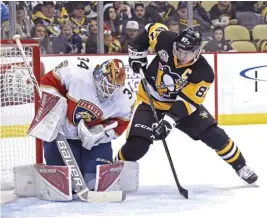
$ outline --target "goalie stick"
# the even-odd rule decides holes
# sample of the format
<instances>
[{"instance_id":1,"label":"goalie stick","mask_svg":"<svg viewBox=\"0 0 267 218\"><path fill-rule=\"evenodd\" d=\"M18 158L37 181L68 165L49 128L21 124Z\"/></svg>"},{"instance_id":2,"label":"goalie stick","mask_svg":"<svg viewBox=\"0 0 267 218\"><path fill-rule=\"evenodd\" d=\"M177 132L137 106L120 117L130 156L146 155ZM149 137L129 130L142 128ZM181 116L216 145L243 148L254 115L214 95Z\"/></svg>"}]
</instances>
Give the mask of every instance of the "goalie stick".
<instances>
[{"instance_id":1,"label":"goalie stick","mask_svg":"<svg viewBox=\"0 0 267 218\"><path fill-rule=\"evenodd\" d=\"M66 139L62 134L58 134L56 141L57 141L57 146L60 153L65 164L71 168L71 175L74 186L78 196L82 201L91 202L116 202L125 200L126 196L125 192L121 191L102 192L98 192L90 191L86 184L78 166L74 156ZM22 45L20 41L20 35L14 35L12 38L16 43L23 59L26 65L27 70L32 81L41 99L41 90L34 74L31 68L29 61L28 61L24 50Z\"/></svg>"},{"instance_id":2,"label":"goalie stick","mask_svg":"<svg viewBox=\"0 0 267 218\"><path fill-rule=\"evenodd\" d=\"M187 200L188 198L188 190L184 189L181 185L178 179L176 171L174 166L172 160L167 144L165 139L162 139L162 140L164 147L165 151L167 155L172 172L178 189L180 194L186 198ZM148 88L147 81L144 75L144 73L142 69L140 69L140 74L142 83L144 87L146 93L147 93L149 100L152 112L153 112L153 115L157 123L159 122L159 120L155 109L151 95Z\"/></svg>"},{"instance_id":3,"label":"goalie stick","mask_svg":"<svg viewBox=\"0 0 267 218\"><path fill-rule=\"evenodd\" d=\"M71 168L72 181L74 185L77 192L77 194L81 200L89 202L114 202L123 201L126 197L126 196L125 192L121 191L103 192L91 192L87 186L75 159L67 141L63 135L59 133L56 140L59 151L65 164Z\"/></svg>"}]
</instances>

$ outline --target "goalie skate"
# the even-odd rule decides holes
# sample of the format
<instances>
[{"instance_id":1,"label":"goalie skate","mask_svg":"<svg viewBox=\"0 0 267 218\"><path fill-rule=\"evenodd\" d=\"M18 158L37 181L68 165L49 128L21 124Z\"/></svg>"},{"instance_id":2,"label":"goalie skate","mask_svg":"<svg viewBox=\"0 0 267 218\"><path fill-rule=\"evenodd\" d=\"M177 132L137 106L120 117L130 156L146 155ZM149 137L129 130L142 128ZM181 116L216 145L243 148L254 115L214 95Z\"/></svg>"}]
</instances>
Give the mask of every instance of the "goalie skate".
<instances>
[{"instance_id":1,"label":"goalie skate","mask_svg":"<svg viewBox=\"0 0 267 218\"><path fill-rule=\"evenodd\" d=\"M237 172L238 176L248 183L248 184L252 184L256 182L258 178L258 177L248 166L244 166L238 171Z\"/></svg>"}]
</instances>

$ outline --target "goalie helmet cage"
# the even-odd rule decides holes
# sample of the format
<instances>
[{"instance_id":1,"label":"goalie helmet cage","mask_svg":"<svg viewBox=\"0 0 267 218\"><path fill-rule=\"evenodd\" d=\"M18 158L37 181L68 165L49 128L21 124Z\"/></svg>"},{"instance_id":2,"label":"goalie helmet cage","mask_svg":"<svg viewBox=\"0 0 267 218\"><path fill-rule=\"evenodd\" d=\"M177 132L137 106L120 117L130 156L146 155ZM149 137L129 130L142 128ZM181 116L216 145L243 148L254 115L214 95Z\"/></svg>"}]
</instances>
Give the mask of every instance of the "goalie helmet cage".
<instances>
[{"instance_id":1,"label":"goalie helmet cage","mask_svg":"<svg viewBox=\"0 0 267 218\"><path fill-rule=\"evenodd\" d=\"M1 56L0 71L0 137L0 143L1 153L0 164L1 190L13 189L14 185L13 170L14 166L31 164L43 162L42 145L41 141L27 135L28 128L38 108L40 99L27 71L26 64L23 60L20 51L17 46L15 41L11 40L1 40L0 49ZM36 78L39 84L41 75L43 75L43 68L40 61L40 52L38 42L34 40L21 40L22 45Z\"/></svg>"}]
</instances>

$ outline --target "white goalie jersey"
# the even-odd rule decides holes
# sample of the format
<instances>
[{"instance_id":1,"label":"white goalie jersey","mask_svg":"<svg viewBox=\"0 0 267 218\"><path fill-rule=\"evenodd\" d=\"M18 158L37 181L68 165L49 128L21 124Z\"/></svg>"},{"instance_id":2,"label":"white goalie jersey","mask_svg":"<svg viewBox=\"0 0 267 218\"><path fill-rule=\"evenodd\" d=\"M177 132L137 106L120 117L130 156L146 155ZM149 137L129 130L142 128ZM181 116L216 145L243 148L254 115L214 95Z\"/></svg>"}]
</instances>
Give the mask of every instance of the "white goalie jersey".
<instances>
[{"instance_id":1,"label":"white goalie jersey","mask_svg":"<svg viewBox=\"0 0 267 218\"><path fill-rule=\"evenodd\" d=\"M102 101L101 102L97 95L97 89L93 75L94 68L89 63L89 59L85 57L78 57L71 61L72 62L66 60L60 64L44 76L41 80L41 90L59 96L65 97L67 100L67 116L62 127L62 132L67 139L78 139L78 133L77 126L82 118L88 127L107 122L117 121L118 125L114 130L117 136L121 135L127 127L129 122L135 98L135 94L131 91L130 87L122 87L109 99Z\"/></svg>"}]
</instances>

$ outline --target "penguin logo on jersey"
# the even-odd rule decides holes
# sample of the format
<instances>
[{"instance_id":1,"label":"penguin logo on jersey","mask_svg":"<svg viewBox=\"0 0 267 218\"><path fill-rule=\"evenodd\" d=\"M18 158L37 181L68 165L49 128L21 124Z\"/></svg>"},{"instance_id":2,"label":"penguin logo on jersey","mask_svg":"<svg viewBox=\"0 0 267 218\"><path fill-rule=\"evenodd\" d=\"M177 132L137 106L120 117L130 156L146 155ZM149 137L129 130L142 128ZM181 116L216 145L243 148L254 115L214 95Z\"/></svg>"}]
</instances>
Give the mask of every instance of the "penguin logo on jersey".
<instances>
[{"instance_id":1,"label":"penguin logo on jersey","mask_svg":"<svg viewBox=\"0 0 267 218\"><path fill-rule=\"evenodd\" d=\"M168 51L162 50L161 49L158 53L159 56L161 60L167 63L169 58L169 56L167 52Z\"/></svg>"},{"instance_id":2,"label":"penguin logo on jersey","mask_svg":"<svg viewBox=\"0 0 267 218\"><path fill-rule=\"evenodd\" d=\"M74 110L73 115L73 123L76 127L81 119L88 123L95 121L100 118L102 117L103 113L101 109L92 103L88 101L80 99Z\"/></svg>"},{"instance_id":3,"label":"penguin logo on jersey","mask_svg":"<svg viewBox=\"0 0 267 218\"><path fill-rule=\"evenodd\" d=\"M189 82L185 79L189 78L187 76L188 73L189 75L192 71L190 69L186 69L186 71L180 76L179 74L172 72L171 71L170 67L166 65L161 65L161 63L159 63L159 66L157 75L156 84L157 92L159 93L160 97L171 97L172 94L176 94Z\"/></svg>"}]
</instances>

